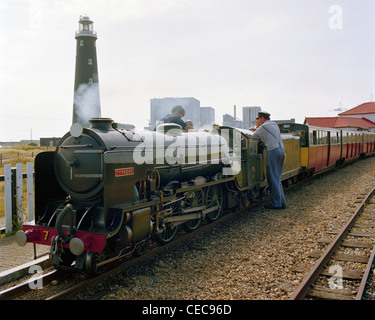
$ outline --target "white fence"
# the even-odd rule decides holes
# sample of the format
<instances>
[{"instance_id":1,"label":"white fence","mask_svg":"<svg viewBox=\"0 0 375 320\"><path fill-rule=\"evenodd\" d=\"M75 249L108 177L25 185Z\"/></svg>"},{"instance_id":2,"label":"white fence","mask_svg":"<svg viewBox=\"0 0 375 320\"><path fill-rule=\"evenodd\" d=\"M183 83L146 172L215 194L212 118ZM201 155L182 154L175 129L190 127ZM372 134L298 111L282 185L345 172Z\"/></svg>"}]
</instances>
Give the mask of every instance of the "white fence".
<instances>
[{"instance_id":1,"label":"white fence","mask_svg":"<svg viewBox=\"0 0 375 320\"><path fill-rule=\"evenodd\" d=\"M27 171L26 175L27 183L27 219L25 219L23 196L23 165L20 163L16 165L15 170L11 168L11 164L4 164L4 192L5 196L4 200L5 218L5 233L12 232L12 224L13 216L16 215L18 223L22 223L26 220L30 222L34 219L34 198L33 167L33 163L26 163ZM12 181L13 179L13 191L12 188ZM12 179L12 171L14 175ZM14 197L16 201L12 201Z\"/></svg>"}]
</instances>

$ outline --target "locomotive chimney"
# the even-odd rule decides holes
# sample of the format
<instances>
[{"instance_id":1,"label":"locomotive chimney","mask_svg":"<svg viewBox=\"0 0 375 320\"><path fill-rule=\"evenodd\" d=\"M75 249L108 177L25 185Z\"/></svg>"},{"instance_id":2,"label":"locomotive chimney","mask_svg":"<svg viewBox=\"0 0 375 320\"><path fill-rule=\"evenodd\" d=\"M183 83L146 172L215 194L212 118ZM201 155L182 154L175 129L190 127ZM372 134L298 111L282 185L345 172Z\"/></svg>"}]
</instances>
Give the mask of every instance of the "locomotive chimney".
<instances>
[{"instance_id":1,"label":"locomotive chimney","mask_svg":"<svg viewBox=\"0 0 375 320\"><path fill-rule=\"evenodd\" d=\"M89 120L90 124L90 128L91 128L103 131L108 131L113 130L112 124L113 122L114 121L110 118L93 118Z\"/></svg>"},{"instance_id":2,"label":"locomotive chimney","mask_svg":"<svg viewBox=\"0 0 375 320\"><path fill-rule=\"evenodd\" d=\"M93 30L93 21L87 16L80 16L79 25L79 29L76 33L76 57L75 76L74 95L73 118L73 123L80 123L84 127L89 127L89 119L94 118L100 118L101 116L99 86L96 47L97 34Z\"/></svg>"}]
</instances>

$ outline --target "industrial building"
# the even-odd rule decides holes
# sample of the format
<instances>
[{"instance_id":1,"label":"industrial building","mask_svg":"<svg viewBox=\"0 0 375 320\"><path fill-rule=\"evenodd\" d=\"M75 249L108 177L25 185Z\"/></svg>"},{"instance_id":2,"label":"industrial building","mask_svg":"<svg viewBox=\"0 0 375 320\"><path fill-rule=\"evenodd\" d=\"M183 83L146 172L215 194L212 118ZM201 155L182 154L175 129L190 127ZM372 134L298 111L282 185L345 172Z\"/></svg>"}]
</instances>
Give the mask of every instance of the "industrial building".
<instances>
[{"instance_id":1,"label":"industrial building","mask_svg":"<svg viewBox=\"0 0 375 320\"><path fill-rule=\"evenodd\" d=\"M173 107L177 105L181 105L185 110L185 117L182 119L185 121L190 119L193 123L194 128L198 129L210 126L215 123L215 110L210 107L200 107L200 101L193 97L187 97L179 98L168 97L164 98L155 98L150 100L150 114L151 116L150 125L148 129L153 130L161 119L170 113Z\"/></svg>"}]
</instances>

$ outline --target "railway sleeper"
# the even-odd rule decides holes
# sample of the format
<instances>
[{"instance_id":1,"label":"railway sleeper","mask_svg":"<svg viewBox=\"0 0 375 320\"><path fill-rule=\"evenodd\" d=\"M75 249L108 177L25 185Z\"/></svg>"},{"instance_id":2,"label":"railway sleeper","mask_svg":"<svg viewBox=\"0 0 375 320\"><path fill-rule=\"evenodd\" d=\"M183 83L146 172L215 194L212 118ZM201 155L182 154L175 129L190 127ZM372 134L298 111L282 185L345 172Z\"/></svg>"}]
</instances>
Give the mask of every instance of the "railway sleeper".
<instances>
[{"instance_id":1,"label":"railway sleeper","mask_svg":"<svg viewBox=\"0 0 375 320\"><path fill-rule=\"evenodd\" d=\"M355 292L349 289L331 289L323 287L317 286L312 289L311 289L307 295L307 296L316 298L320 299L337 300L348 300L353 299L354 301L355 296Z\"/></svg>"},{"instance_id":2,"label":"railway sleeper","mask_svg":"<svg viewBox=\"0 0 375 320\"><path fill-rule=\"evenodd\" d=\"M362 280L363 276L363 274L362 270L358 270L355 269L351 270L343 270L342 273L342 279L353 280ZM337 275L336 271L334 272L329 272L330 267L328 267L324 269L320 275L322 276L331 277L337 277Z\"/></svg>"},{"instance_id":3,"label":"railway sleeper","mask_svg":"<svg viewBox=\"0 0 375 320\"><path fill-rule=\"evenodd\" d=\"M375 237L375 233L371 232L363 232L351 231L347 234L350 236L357 237ZM328 231L327 234L331 234L336 235L338 234L338 231Z\"/></svg>"},{"instance_id":4,"label":"railway sleeper","mask_svg":"<svg viewBox=\"0 0 375 320\"><path fill-rule=\"evenodd\" d=\"M354 262L360 263L364 264L368 262L369 258L368 257L363 255L346 254L340 253L338 253L334 255L333 259L337 261ZM320 258L323 253L322 251L311 251L308 256L310 258Z\"/></svg>"},{"instance_id":5,"label":"railway sleeper","mask_svg":"<svg viewBox=\"0 0 375 320\"><path fill-rule=\"evenodd\" d=\"M372 248L373 246L373 244L369 242L365 242L351 241L345 240L339 245L343 247L358 248ZM333 240L322 238L318 240L318 243L323 244L330 244L332 241Z\"/></svg>"}]
</instances>

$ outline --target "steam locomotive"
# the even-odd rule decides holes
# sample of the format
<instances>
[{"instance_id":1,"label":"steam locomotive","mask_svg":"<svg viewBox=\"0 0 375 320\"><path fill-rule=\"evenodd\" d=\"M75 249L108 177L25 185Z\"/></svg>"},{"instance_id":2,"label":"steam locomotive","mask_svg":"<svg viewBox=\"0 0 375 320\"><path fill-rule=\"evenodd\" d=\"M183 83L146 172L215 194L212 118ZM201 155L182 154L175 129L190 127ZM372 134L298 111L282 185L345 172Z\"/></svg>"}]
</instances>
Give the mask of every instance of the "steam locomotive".
<instances>
[{"instance_id":1,"label":"steam locomotive","mask_svg":"<svg viewBox=\"0 0 375 320\"><path fill-rule=\"evenodd\" d=\"M39 153L35 160L35 221L26 224L16 235L16 242L22 246L28 242L50 246L50 258L53 265L59 268L72 266L87 273L96 274L103 272L112 261L131 254L140 255L147 251L150 240L165 244L172 241L181 228L188 232L197 229L203 220L216 221L224 209L245 206L264 197L267 192L267 183L265 179L265 153L259 141L251 138L252 131L216 125L211 132L183 132L178 124L162 124L154 131L134 131L121 129L109 118L90 119L90 128L83 128L78 124L74 124L71 129L60 141L55 151ZM324 128L313 128L304 125L282 124L281 128L286 155L282 180L287 185L343 162L357 158L361 155L375 153L375 134L366 135L366 148L362 138L362 147L358 147L358 157L344 151L343 145L347 146L343 131ZM335 159L327 159L318 165L317 157L335 156ZM319 134L321 144L314 144L314 132ZM303 130L308 142L302 145L300 134ZM333 152L339 143L341 152ZM320 146L324 152L316 152Z\"/></svg>"},{"instance_id":2,"label":"steam locomotive","mask_svg":"<svg viewBox=\"0 0 375 320\"><path fill-rule=\"evenodd\" d=\"M35 160L35 222L23 225L23 230L17 233L16 237L18 245L24 245L28 242L49 245L52 263L56 266L70 266L75 260L75 267L90 273L101 273L105 268L108 261L129 253L142 254L147 248L150 236L163 244L172 240L181 226L190 231L196 229L203 218L214 220L221 214L223 200L222 183L234 179L222 177L223 168L230 168L228 150L226 140L218 134L203 132L183 133L180 126L173 124L159 125L158 130L139 133L121 129L109 118L90 119L90 128L83 128L75 124L71 129L60 141L55 152L45 152L38 154Z\"/></svg>"}]
</instances>

